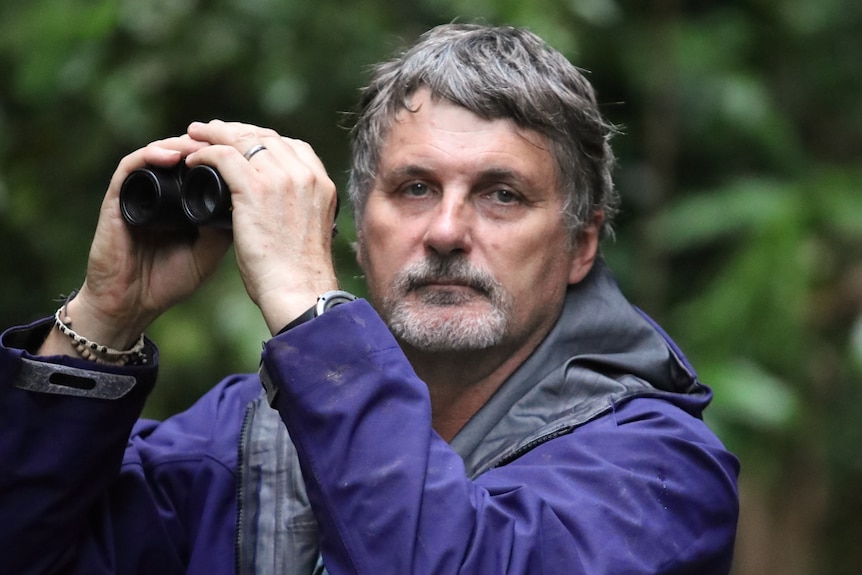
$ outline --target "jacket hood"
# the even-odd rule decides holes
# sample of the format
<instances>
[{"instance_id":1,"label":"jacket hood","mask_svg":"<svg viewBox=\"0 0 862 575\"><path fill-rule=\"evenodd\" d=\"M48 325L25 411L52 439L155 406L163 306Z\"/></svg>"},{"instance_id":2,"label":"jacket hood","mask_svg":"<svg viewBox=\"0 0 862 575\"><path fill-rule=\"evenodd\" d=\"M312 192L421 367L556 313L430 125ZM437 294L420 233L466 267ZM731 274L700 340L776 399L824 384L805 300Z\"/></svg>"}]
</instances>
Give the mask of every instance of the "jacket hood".
<instances>
[{"instance_id":1,"label":"jacket hood","mask_svg":"<svg viewBox=\"0 0 862 575\"><path fill-rule=\"evenodd\" d=\"M605 263L598 258L590 272L580 283L569 287L560 317L546 338L452 440L451 445L463 458L470 476L475 476L492 467L510 460L533 443L568 432L609 410L617 403L638 396L665 397L696 417L700 417L711 396L711 391L699 382L693 370L677 347L658 326L624 297Z\"/></svg>"}]
</instances>

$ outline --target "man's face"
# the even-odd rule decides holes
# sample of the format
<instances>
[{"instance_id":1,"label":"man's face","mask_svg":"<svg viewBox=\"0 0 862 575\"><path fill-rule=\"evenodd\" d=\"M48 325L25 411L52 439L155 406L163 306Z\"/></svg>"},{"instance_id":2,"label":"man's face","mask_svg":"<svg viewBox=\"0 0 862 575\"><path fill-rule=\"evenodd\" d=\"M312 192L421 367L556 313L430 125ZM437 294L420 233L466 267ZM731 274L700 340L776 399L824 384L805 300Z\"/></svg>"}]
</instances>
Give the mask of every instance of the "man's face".
<instances>
[{"instance_id":1,"label":"man's face","mask_svg":"<svg viewBox=\"0 0 862 575\"><path fill-rule=\"evenodd\" d=\"M459 351L504 346L537 345L557 319L568 283L579 282L589 269L595 248L594 240L571 248L562 214L563 199L557 185L555 161L543 136L519 129L509 120L486 120L448 102L432 100L425 90L411 98L415 112L400 111L383 147L377 179L367 201L358 233L358 259L366 274L371 300L398 339L418 351Z\"/></svg>"}]
</instances>

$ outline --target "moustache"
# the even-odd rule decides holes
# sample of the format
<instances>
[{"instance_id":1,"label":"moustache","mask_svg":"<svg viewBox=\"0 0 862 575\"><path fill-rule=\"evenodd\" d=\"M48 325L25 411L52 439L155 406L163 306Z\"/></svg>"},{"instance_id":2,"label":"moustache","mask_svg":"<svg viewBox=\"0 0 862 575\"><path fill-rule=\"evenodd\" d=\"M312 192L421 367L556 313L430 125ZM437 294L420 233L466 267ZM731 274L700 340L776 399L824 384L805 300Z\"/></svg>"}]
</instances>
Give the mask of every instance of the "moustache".
<instances>
[{"instance_id":1,"label":"moustache","mask_svg":"<svg viewBox=\"0 0 862 575\"><path fill-rule=\"evenodd\" d=\"M463 257L443 257L435 255L426 258L409 266L401 271L395 283L398 290L405 294L422 288L426 286L447 283L466 286L485 296L493 299L501 291L501 286L491 274L473 264Z\"/></svg>"}]
</instances>

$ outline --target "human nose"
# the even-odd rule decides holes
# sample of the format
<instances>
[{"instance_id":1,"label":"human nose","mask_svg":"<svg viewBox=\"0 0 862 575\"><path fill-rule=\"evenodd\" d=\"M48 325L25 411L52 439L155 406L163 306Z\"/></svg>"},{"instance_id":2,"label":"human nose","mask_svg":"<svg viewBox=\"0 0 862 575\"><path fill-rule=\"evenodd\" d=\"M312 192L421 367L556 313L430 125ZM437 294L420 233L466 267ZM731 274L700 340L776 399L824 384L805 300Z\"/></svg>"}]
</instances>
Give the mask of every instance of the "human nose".
<instances>
[{"instance_id":1,"label":"human nose","mask_svg":"<svg viewBox=\"0 0 862 575\"><path fill-rule=\"evenodd\" d=\"M443 201L438 204L433 212L424 236L424 241L427 248L443 255L459 252L468 252L472 242L471 231L472 227L470 210L468 204L461 199L444 197Z\"/></svg>"}]
</instances>

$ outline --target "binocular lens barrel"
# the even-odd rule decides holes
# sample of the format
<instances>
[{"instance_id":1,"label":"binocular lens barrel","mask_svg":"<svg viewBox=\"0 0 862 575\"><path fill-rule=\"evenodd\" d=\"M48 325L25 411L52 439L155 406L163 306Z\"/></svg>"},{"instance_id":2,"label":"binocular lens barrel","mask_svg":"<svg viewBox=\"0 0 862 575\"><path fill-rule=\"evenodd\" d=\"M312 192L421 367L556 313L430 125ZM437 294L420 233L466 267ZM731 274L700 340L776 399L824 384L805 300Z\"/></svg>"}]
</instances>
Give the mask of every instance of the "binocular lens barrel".
<instances>
[{"instance_id":1,"label":"binocular lens barrel","mask_svg":"<svg viewBox=\"0 0 862 575\"><path fill-rule=\"evenodd\" d=\"M181 199L181 185L178 172L156 168L143 168L132 172L123 183L120 194L120 206L123 217L130 225L146 227L176 227L182 224Z\"/></svg>"},{"instance_id":2,"label":"binocular lens barrel","mask_svg":"<svg viewBox=\"0 0 862 575\"><path fill-rule=\"evenodd\" d=\"M182 187L182 201L183 209L187 218L196 225L212 225L221 226L230 225L230 193L224 181L216 170L210 166L201 165L190 169L184 177Z\"/></svg>"},{"instance_id":3,"label":"binocular lens barrel","mask_svg":"<svg viewBox=\"0 0 862 575\"><path fill-rule=\"evenodd\" d=\"M231 227L231 206L229 189L217 170L209 166L197 166L188 169L182 165L173 169L165 169L148 166L134 171L128 175L120 190L120 206L123 217L132 226L168 229L187 228L201 225L224 227Z\"/></svg>"}]
</instances>

